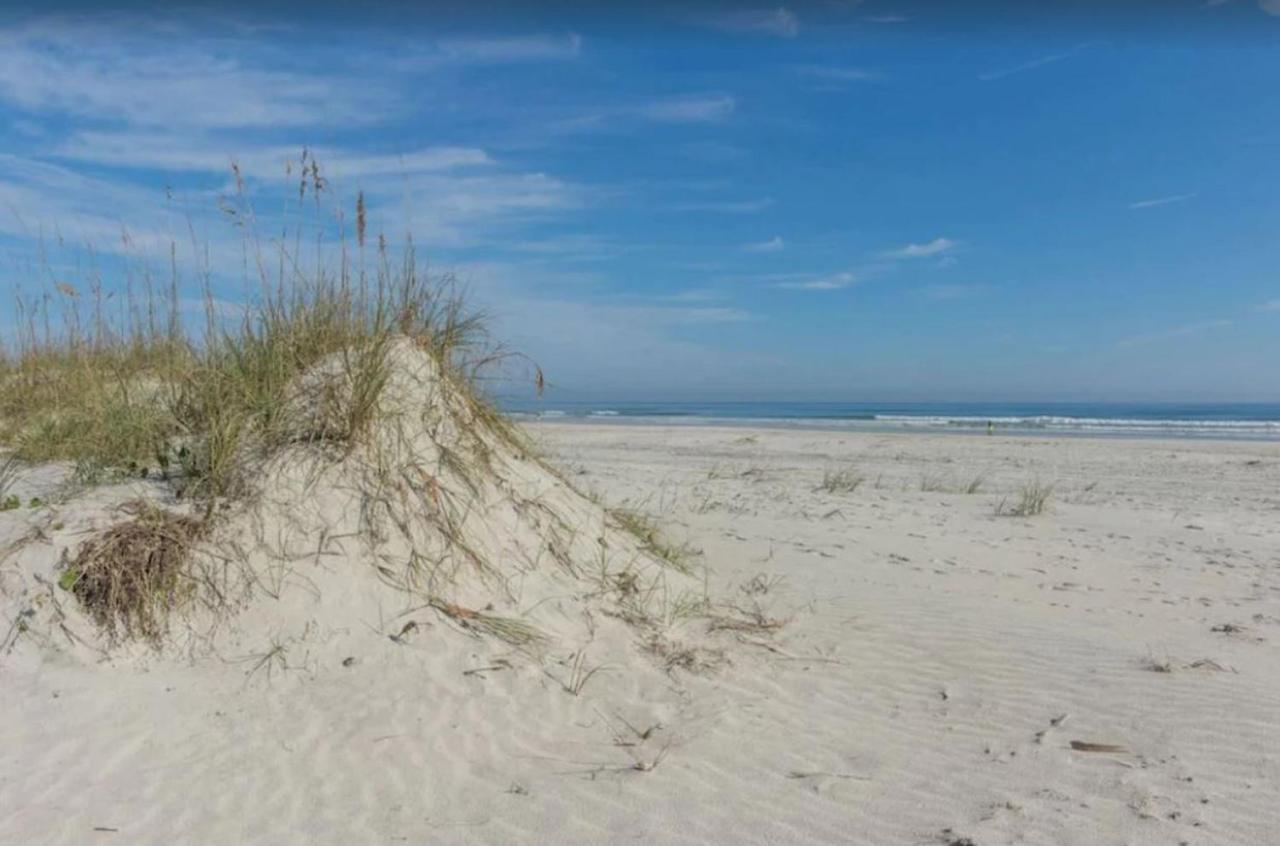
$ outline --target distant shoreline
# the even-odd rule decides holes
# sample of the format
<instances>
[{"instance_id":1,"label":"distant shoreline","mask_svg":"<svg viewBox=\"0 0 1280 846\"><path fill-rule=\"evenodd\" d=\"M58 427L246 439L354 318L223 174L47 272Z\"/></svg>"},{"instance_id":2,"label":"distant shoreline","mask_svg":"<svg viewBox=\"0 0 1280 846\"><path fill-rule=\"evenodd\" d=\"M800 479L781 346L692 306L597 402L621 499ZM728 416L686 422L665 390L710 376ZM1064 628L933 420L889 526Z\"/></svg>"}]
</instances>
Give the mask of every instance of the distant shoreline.
<instances>
[{"instance_id":1,"label":"distant shoreline","mask_svg":"<svg viewBox=\"0 0 1280 846\"><path fill-rule=\"evenodd\" d=\"M1047 422L1042 425L1023 424L1005 419L992 418L990 432L982 418L940 420L919 418L903 419L743 417L660 414L571 414L553 410L549 413L509 411L509 415L522 424L541 425L580 425L597 427L669 427L675 429L715 429L832 432L854 434L879 434L1029 437L1051 439L1082 439L1258 443L1263 444L1280 444L1280 421L1139 421L1094 419L1077 422Z\"/></svg>"}]
</instances>

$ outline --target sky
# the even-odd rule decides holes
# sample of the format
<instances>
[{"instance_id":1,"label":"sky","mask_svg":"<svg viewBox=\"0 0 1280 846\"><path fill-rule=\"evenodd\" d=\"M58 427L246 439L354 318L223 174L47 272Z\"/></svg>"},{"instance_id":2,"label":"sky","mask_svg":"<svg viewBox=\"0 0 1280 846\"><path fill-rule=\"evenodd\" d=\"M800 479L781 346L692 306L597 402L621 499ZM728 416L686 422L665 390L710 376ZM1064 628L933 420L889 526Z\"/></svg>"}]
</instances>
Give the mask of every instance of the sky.
<instances>
[{"instance_id":1,"label":"sky","mask_svg":"<svg viewBox=\"0 0 1280 846\"><path fill-rule=\"evenodd\" d=\"M407 233L432 271L452 273L493 317L495 334L542 365L552 399L923 401L1280 401L1280 0L1041 4L853 0L784 4L421 4L372 7L266 2L210 8L123 4L108 12L60 3L0 6L0 333L13 329L12 288L29 294L95 277L118 292L127 268L179 266L185 296L197 297L200 262L214 266L221 297L235 303L243 235L220 209L235 190L232 161L264 221L286 215L297 183L285 170L307 148L322 164L329 204L350 215L363 192L371 228L399 244Z\"/></svg>"}]
</instances>

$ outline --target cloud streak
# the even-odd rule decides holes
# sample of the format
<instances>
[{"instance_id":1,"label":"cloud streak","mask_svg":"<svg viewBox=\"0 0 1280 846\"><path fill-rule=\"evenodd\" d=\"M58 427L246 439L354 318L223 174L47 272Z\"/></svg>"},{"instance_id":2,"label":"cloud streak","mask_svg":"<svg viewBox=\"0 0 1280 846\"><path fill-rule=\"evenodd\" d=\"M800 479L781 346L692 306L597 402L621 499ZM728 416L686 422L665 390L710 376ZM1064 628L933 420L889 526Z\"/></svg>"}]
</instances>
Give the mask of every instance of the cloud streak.
<instances>
[{"instance_id":1,"label":"cloud streak","mask_svg":"<svg viewBox=\"0 0 1280 846\"><path fill-rule=\"evenodd\" d=\"M733 34L745 35L770 36L784 38L795 38L800 32L800 21L796 14L784 7L773 9L733 11L704 18L703 23L710 28Z\"/></svg>"},{"instance_id":2,"label":"cloud streak","mask_svg":"<svg viewBox=\"0 0 1280 846\"><path fill-rule=\"evenodd\" d=\"M857 278L852 272L842 272L814 279L787 281L776 283L775 287L790 290L815 291L829 291L843 289L849 287L857 282Z\"/></svg>"},{"instance_id":3,"label":"cloud streak","mask_svg":"<svg viewBox=\"0 0 1280 846\"><path fill-rule=\"evenodd\" d=\"M1091 41L1074 46L1068 50L1039 57L1015 66L986 72L978 74L977 78L982 81L992 81L1033 70L1069 58L1087 47L1091 46Z\"/></svg>"},{"instance_id":4,"label":"cloud streak","mask_svg":"<svg viewBox=\"0 0 1280 846\"><path fill-rule=\"evenodd\" d=\"M884 252L881 257L892 260L904 260L926 258L941 255L950 251L958 246L958 242L944 237L940 237L926 243L910 243L900 248Z\"/></svg>"},{"instance_id":5,"label":"cloud streak","mask_svg":"<svg viewBox=\"0 0 1280 846\"><path fill-rule=\"evenodd\" d=\"M1217 329L1233 326L1231 319L1217 319L1185 325L1158 332L1134 336L1117 341L1117 346L1127 348L1142 346L1162 341L1199 335Z\"/></svg>"},{"instance_id":6,"label":"cloud streak","mask_svg":"<svg viewBox=\"0 0 1280 846\"><path fill-rule=\"evenodd\" d=\"M1156 207L1183 202L1198 197L1197 192L1188 193L1157 198L1142 200L1130 203L1128 208L1135 210Z\"/></svg>"},{"instance_id":7,"label":"cloud streak","mask_svg":"<svg viewBox=\"0 0 1280 846\"><path fill-rule=\"evenodd\" d=\"M783 238L778 235L768 240L745 245L743 248L747 252L760 253L781 252L785 247L785 242Z\"/></svg>"}]
</instances>

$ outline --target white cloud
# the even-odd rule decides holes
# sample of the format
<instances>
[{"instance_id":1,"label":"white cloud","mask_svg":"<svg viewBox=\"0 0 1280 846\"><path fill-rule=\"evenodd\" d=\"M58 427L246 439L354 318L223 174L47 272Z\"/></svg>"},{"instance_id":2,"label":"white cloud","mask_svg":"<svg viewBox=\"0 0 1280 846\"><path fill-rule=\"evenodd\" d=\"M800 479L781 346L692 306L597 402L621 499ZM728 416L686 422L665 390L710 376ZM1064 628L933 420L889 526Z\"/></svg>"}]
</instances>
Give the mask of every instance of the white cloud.
<instances>
[{"instance_id":1,"label":"white cloud","mask_svg":"<svg viewBox=\"0 0 1280 846\"><path fill-rule=\"evenodd\" d=\"M783 6L772 10L749 10L728 12L705 19L705 23L712 28L731 33L750 35L766 35L787 38L793 38L798 35L800 26L798 17L791 11Z\"/></svg>"},{"instance_id":2,"label":"white cloud","mask_svg":"<svg viewBox=\"0 0 1280 846\"><path fill-rule=\"evenodd\" d=\"M273 180L283 175L285 162L300 160L301 148L221 141L201 132L181 135L144 132L118 132L87 131L76 133L53 150L57 158L101 164L175 171L226 173L234 160L244 174ZM418 149L398 154L369 154L334 148L318 147L310 150L327 175L353 179L381 176L400 176L419 172L452 170L495 164L486 152L479 148L442 146Z\"/></svg>"},{"instance_id":3,"label":"white cloud","mask_svg":"<svg viewBox=\"0 0 1280 846\"><path fill-rule=\"evenodd\" d=\"M987 286L976 284L938 284L934 285L927 285L917 289L917 293L924 298L933 301L950 301L969 298L981 294L987 290Z\"/></svg>"},{"instance_id":4,"label":"white cloud","mask_svg":"<svg viewBox=\"0 0 1280 846\"><path fill-rule=\"evenodd\" d=\"M884 79L884 75L879 72L861 68L834 66L809 65L796 68L798 74L833 84L842 83L870 82Z\"/></svg>"},{"instance_id":5,"label":"white cloud","mask_svg":"<svg viewBox=\"0 0 1280 846\"><path fill-rule=\"evenodd\" d=\"M1129 209L1141 209L1161 206L1181 202L1195 198L1199 193L1189 193L1137 201L1129 204Z\"/></svg>"},{"instance_id":6,"label":"white cloud","mask_svg":"<svg viewBox=\"0 0 1280 846\"><path fill-rule=\"evenodd\" d=\"M62 22L37 22L0 32L0 98L33 113L73 115L126 125L159 127L192 126L220 129L252 127L295 127L331 123L368 124L400 109L392 91L365 83L351 75L328 74L315 70L268 69L253 65L250 44L232 52L211 42L168 36L154 27Z\"/></svg>"},{"instance_id":7,"label":"white cloud","mask_svg":"<svg viewBox=\"0 0 1280 846\"><path fill-rule=\"evenodd\" d=\"M734 214L747 214L760 212L771 206L774 201L770 198L762 198L760 199L733 201L713 201L689 203L674 206L674 210L683 211L725 213Z\"/></svg>"},{"instance_id":8,"label":"white cloud","mask_svg":"<svg viewBox=\"0 0 1280 846\"><path fill-rule=\"evenodd\" d=\"M958 246L958 242L944 237L940 237L929 242L921 244L911 243L897 249L888 251L882 254L885 259L903 259L924 258L943 254Z\"/></svg>"},{"instance_id":9,"label":"white cloud","mask_svg":"<svg viewBox=\"0 0 1280 846\"><path fill-rule=\"evenodd\" d=\"M699 124L720 122L730 118L736 109L736 100L730 95L714 93L674 97L646 102L585 110L552 123L554 132L617 131L626 128L633 121L678 124Z\"/></svg>"},{"instance_id":10,"label":"white cloud","mask_svg":"<svg viewBox=\"0 0 1280 846\"><path fill-rule=\"evenodd\" d=\"M908 22L910 18L909 16L894 14L887 14L885 15L878 15L868 16L863 19L869 22L879 24L896 24Z\"/></svg>"},{"instance_id":11,"label":"white cloud","mask_svg":"<svg viewBox=\"0 0 1280 846\"><path fill-rule=\"evenodd\" d=\"M785 247L785 243L783 238L778 235L766 241L748 244L743 247L745 251L758 253L782 251Z\"/></svg>"},{"instance_id":12,"label":"white cloud","mask_svg":"<svg viewBox=\"0 0 1280 846\"><path fill-rule=\"evenodd\" d=\"M1258 0L1258 5L1261 10L1269 15L1280 16L1280 0Z\"/></svg>"},{"instance_id":13,"label":"white cloud","mask_svg":"<svg viewBox=\"0 0 1280 846\"><path fill-rule=\"evenodd\" d=\"M1087 42L1075 46L1067 50L1058 53L1050 54L1008 68L991 71L979 74L977 78L982 81L991 81L1038 68L1067 58L1092 44Z\"/></svg>"},{"instance_id":14,"label":"white cloud","mask_svg":"<svg viewBox=\"0 0 1280 846\"><path fill-rule=\"evenodd\" d=\"M1217 319L1177 327L1167 330L1153 333L1134 336L1117 341L1117 346L1124 347L1140 346L1165 340L1198 335L1216 329L1230 327L1233 321L1225 319Z\"/></svg>"},{"instance_id":15,"label":"white cloud","mask_svg":"<svg viewBox=\"0 0 1280 846\"><path fill-rule=\"evenodd\" d=\"M824 277L814 279L789 281L777 283L776 287L784 289L814 291L837 290L849 287L858 280L852 272L841 272Z\"/></svg>"},{"instance_id":16,"label":"white cloud","mask_svg":"<svg viewBox=\"0 0 1280 846\"><path fill-rule=\"evenodd\" d=\"M733 97L725 95L710 95L678 98L656 101L636 108L635 112L641 117L658 122L683 123L700 123L721 121L731 116L736 109L736 102Z\"/></svg>"},{"instance_id":17,"label":"white cloud","mask_svg":"<svg viewBox=\"0 0 1280 846\"><path fill-rule=\"evenodd\" d=\"M1280 312L1280 298L1271 300L1256 307L1256 310L1262 312Z\"/></svg>"},{"instance_id":18,"label":"white cloud","mask_svg":"<svg viewBox=\"0 0 1280 846\"><path fill-rule=\"evenodd\" d=\"M539 35L501 38L451 39L441 40L435 47L441 56L457 61L491 63L525 61L570 59L579 56L583 41L577 33L571 33L563 37Z\"/></svg>"}]
</instances>

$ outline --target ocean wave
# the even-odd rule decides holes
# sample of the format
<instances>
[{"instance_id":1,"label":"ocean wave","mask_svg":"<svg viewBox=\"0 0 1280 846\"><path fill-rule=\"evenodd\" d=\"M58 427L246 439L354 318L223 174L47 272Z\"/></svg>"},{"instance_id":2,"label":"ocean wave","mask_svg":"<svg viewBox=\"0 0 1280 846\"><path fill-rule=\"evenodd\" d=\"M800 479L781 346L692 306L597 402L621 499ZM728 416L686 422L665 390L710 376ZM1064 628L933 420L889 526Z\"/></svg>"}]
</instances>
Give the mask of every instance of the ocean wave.
<instances>
[{"instance_id":1,"label":"ocean wave","mask_svg":"<svg viewBox=\"0 0 1280 846\"><path fill-rule=\"evenodd\" d=\"M1003 434L1029 434L1134 437L1205 438L1255 440L1280 440L1280 415L1250 419L1242 417L1198 417L1076 416L1060 414L1009 414L985 416L972 413L881 413L835 410L826 414L720 414L710 410L681 408L661 409L626 408L621 409L587 408L515 412L517 417L525 419L566 418L616 424L641 424L694 427L701 426L756 426L819 430L920 431L979 433L986 431L989 425Z\"/></svg>"},{"instance_id":2,"label":"ocean wave","mask_svg":"<svg viewBox=\"0 0 1280 846\"><path fill-rule=\"evenodd\" d=\"M874 416L876 421L902 426L942 428L985 428L988 424L1003 429L1087 430L1098 429L1111 431L1136 430L1156 432L1190 430L1266 432L1280 434L1280 420L1209 419L1091 418L1049 415L1041 415L1021 417L883 414Z\"/></svg>"}]
</instances>

